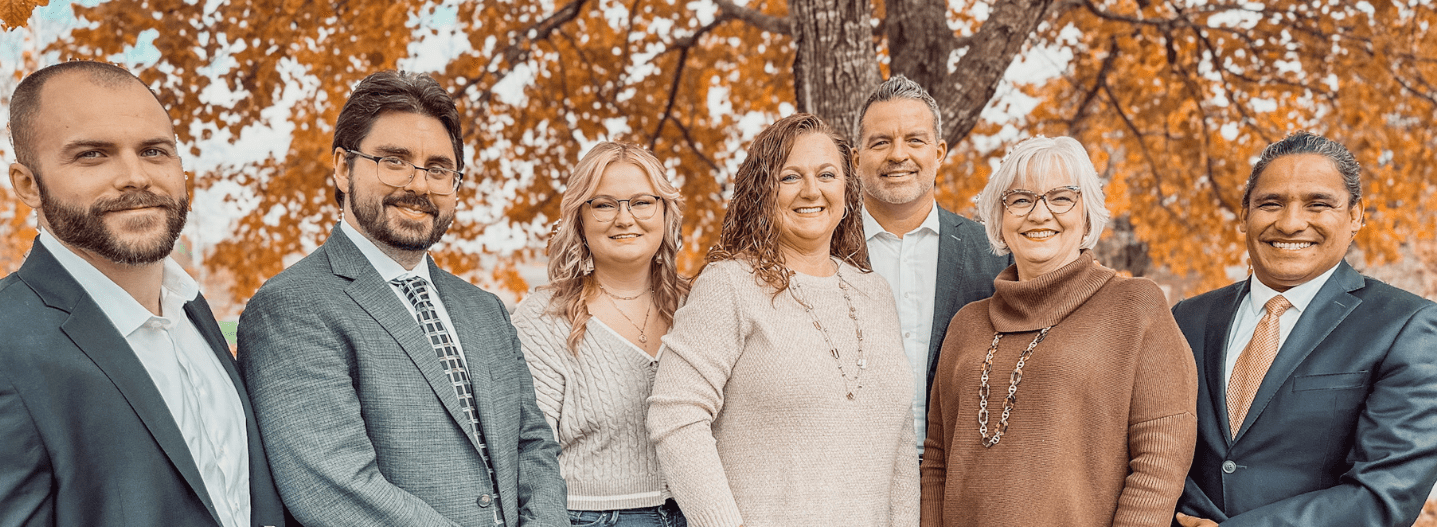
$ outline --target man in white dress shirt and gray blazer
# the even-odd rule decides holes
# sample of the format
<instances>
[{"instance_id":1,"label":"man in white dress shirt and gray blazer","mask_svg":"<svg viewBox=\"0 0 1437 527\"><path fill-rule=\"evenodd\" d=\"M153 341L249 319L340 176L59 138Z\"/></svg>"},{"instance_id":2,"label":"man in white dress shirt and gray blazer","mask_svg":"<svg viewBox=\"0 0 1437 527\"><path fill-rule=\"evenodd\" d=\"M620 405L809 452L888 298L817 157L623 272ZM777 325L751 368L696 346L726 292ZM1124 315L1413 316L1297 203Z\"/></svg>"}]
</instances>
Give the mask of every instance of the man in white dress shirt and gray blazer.
<instances>
[{"instance_id":1,"label":"man in white dress shirt and gray blazer","mask_svg":"<svg viewBox=\"0 0 1437 527\"><path fill-rule=\"evenodd\" d=\"M905 352L913 372L916 389L913 405L917 446L921 456L927 421L926 410L943 337L954 314L967 303L993 296L993 278L1011 263L1011 257L993 255L981 225L937 206L934 195L936 173L948 151L941 132L941 116L936 102L922 86L898 74L876 88L861 110L855 132L854 165L863 182L865 197L863 219L870 261L874 269L889 282L898 310Z\"/></svg>"},{"instance_id":2,"label":"man in white dress shirt and gray blazer","mask_svg":"<svg viewBox=\"0 0 1437 527\"><path fill-rule=\"evenodd\" d=\"M437 267L426 250L441 239L454 217L463 159L459 117L451 97L428 75L386 71L369 76L356 87L336 122L333 148L335 195L344 217L322 247L267 282L248 303L239 323L239 356L283 500L298 521L307 526L567 526L565 485L557 465L558 446L535 401L531 377L506 310L496 297Z\"/></svg>"}]
</instances>

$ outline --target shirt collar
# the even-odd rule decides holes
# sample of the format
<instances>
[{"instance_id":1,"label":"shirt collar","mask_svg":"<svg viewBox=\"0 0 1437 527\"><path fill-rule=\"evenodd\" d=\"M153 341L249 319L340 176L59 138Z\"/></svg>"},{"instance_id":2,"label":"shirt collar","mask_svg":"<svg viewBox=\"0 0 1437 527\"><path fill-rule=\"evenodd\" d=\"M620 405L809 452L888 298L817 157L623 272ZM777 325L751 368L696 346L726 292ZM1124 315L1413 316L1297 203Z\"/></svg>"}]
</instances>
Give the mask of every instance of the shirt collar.
<instances>
[{"instance_id":1,"label":"shirt collar","mask_svg":"<svg viewBox=\"0 0 1437 527\"><path fill-rule=\"evenodd\" d=\"M1314 279L1299 285L1295 286L1280 294L1286 298L1299 315L1305 311L1322 287L1334 273L1340 262ZM1261 316L1267 302L1280 293L1264 283L1253 274L1250 279L1250 290L1248 307L1255 316Z\"/></svg>"},{"instance_id":2,"label":"shirt collar","mask_svg":"<svg viewBox=\"0 0 1437 527\"><path fill-rule=\"evenodd\" d=\"M126 291L43 228L39 232L38 240L98 305L121 334L127 336L146 322L155 317ZM183 304L198 297L199 291L197 282L172 258L167 257L163 262L162 295L162 307L165 319L176 320L182 317Z\"/></svg>"},{"instance_id":3,"label":"shirt collar","mask_svg":"<svg viewBox=\"0 0 1437 527\"><path fill-rule=\"evenodd\" d=\"M428 283L433 284L429 274L428 257L411 271L406 269L392 258L379 249L370 239L362 234L346 220L340 220L340 228L365 257L384 281L388 282L398 278L405 278L411 276L417 276L422 278Z\"/></svg>"},{"instance_id":4,"label":"shirt collar","mask_svg":"<svg viewBox=\"0 0 1437 527\"><path fill-rule=\"evenodd\" d=\"M905 236L921 232L926 230L937 236L940 230L938 207L935 200L929 212L920 225L911 232L905 234ZM871 240L882 233L887 232L869 212L865 206L862 210L862 217L865 235L865 240Z\"/></svg>"}]
</instances>

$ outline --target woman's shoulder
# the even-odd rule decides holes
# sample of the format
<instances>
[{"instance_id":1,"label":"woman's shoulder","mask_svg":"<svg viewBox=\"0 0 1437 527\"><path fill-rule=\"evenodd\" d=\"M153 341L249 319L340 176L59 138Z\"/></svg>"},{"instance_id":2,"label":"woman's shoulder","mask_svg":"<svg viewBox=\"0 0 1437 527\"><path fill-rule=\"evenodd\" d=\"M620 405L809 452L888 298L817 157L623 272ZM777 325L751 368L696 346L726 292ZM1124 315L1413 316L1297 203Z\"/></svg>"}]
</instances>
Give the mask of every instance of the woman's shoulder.
<instances>
[{"instance_id":1,"label":"woman's shoulder","mask_svg":"<svg viewBox=\"0 0 1437 527\"><path fill-rule=\"evenodd\" d=\"M551 288L540 287L531 291L516 307L512 315L513 324L518 325L522 323L540 325L552 323L552 316L547 314L554 294Z\"/></svg>"},{"instance_id":2,"label":"woman's shoulder","mask_svg":"<svg viewBox=\"0 0 1437 527\"><path fill-rule=\"evenodd\" d=\"M1160 286L1151 279L1143 277L1130 277L1119 274L1112 277L1099 291L1098 295L1103 297L1103 302L1119 309L1129 309L1140 312L1149 311L1155 308L1161 309L1165 311L1169 309L1166 295Z\"/></svg>"}]
</instances>

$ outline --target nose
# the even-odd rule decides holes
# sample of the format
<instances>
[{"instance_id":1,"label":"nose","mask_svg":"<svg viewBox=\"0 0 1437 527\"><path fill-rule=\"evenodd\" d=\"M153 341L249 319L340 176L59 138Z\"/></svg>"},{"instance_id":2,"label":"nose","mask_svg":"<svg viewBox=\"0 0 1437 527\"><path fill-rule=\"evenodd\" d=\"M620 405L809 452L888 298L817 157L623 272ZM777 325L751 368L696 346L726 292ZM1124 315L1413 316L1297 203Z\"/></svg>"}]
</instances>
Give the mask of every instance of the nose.
<instances>
[{"instance_id":1,"label":"nose","mask_svg":"<svg viewBox=\"0 0 1437 527\"><path fill-rule=\"evenodd\" d=\"M817 198L820 194L818 187L818 181L816 177L812 176L805 176L802 181L800 189L799 196L805 198Z\"/></svg>"},{"instance_id":2,"label":"nose","mask_svg":"<svg viewBox=\"0 0 1437 527\"><path fill-rule=\"evenodd\" d=\"M892 143L892 147L887 149L887 160L894 163L900 163L908 160L910 156L910 152L905 140L897 140Z\"/></svg>"},{"instance_id":3,"label":"nose","mask_svg":"<svg viewBox=\"0 0 1437 527\"><path fill-rule=\"evenodd\" d=\"M430 187L427 170L417 167L412 167L411 178L404 188L420 195L424 195L429 193Z\"/></svg>"},{"instance_id":4,"label":"nose","mask_svg":"<svg viewBox=\"0 0 1437 527\"><path fill-rule=\"evenodd\" d=\"M613 222L617 226L627 226L633 224L635 221L632 211L632 203L628 201L622 201L617 208Z\"/></svg>"},{"instance_id":5,"label":"nose","mask_svg":"<svg viewBox=\"0 0 1437 527\"><path fill-rule=\"evenodd\" d=\"M119 162L116 166L118 173L113 183L115 188L122 191L132 189L148 189L159 174L151 172L160 169L151 163L145 163L136 153L128 152L119 155Z\"/></svg>"},{"instance_id":6,"label":"nose","mask_svg":"<svg viewBox=\"0 0 1437 527\"><path fill-rule=\"evenodd\" d=\"M1039 196L1037 201L1029 212L1026 219L1038 223L1051 219L1055 216L1051 209L1045 196Z\"/></svg>"},{"instance_id":7,"label":"nose","mask_svg":"<svg viewBox=\"0 0 1437 527\"><path fill-rule=\"evenodd\" d=\"M1273 226L1280 232L1287 233L1294 233L1302 231L1308 224L1305 214L1299 206L1290 205L1282 207Z\"/></svg>"}]
</instances>

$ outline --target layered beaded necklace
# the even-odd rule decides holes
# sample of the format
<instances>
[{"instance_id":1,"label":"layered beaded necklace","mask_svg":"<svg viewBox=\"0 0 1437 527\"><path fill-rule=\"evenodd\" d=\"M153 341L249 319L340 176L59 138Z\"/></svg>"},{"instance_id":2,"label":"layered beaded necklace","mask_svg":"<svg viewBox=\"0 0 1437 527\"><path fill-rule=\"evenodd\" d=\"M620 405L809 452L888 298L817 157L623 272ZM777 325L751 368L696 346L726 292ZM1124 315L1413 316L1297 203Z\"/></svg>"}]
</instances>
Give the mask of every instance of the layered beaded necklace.
<instances>
[{"instance_id":1,"label":"layered beaded necklace","mask_svg":"<svg viewBox=\"0 0 1437 527\"><path fill-rule=\"evenodd\" d=\"M790 294L805 310L815 327L822 335L837 366L840 376L844 383L847 400L855 400L857 392L863 387L861 376L867 365L866 356L864 351L862 327L857 318L857 313L850 294L850 286L841 274L841 266L837 266L835 273L853 324L857 341L857 356L856 365L858 369L850 376L845 369L840 353L814 311L812 303L805 300L806 294L797 280L793 280L794 273L790 270Z\"/></svg>"},{"instance_id":2,"label":"layered beaded necklace","mask_svg":"<svg viewBox=\"0 0 1437 527\"><path fill-rule=\"evenodd\" d=\"M984 361L984 366L980 379L980 405L978 413L979 430L982 444L985 448L990 448L999 443L1002 435L1006 432L1010 415L1016 403L1016 391L1022 379L1022 369L1035 348L1054 326L1048 326L1040 330L1038 334L1021 354L1010 376L1010 383L999 422L992 436L988 436L988 399L990 391L989 378L992 368L992 361L1003 333L996 332L989 350Z\"/></svg>"}]
</instances>

